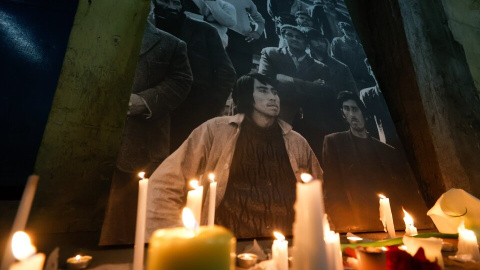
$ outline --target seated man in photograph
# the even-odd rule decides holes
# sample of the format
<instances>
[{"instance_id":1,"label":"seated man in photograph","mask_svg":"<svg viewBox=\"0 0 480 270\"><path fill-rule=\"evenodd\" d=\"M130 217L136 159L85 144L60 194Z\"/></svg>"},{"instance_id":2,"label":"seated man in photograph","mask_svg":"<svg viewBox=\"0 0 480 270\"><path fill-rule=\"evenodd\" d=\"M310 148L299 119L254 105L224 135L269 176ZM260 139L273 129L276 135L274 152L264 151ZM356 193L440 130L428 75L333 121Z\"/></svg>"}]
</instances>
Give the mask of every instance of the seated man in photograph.
<instances>
[{"instance_id":1,"label":"seated man in photograph","mask_svg":"<svg viewBox=\"0 0 480 270\"><path fill-rule=\"evenodd\" d=\"M427 210L406 160L392 147L377 140L369 135L366 128L366 122L369 115L364 105L356 94L349 92L341 92L337 99L341 113L350 126L349 130L328 135L324 138L323 157L325 202L326 211L338 231L357 231L361 230L382 231L383 227L379 219L379 199L378 194L382 194L390 198L394 220L400 225L403 217L402 206L415 214L415 225L424 226L430 222L425 214Z\"/></svg>"},{"instance_id":2,"label":"seated man in photograph","mask_svg":"<svg viewBox=\"0 0 480 270\"><path fill-rule=\"evenodd\" d=\"M248 238L271 236L274 230L278 230L287 235L291 235L294 218L295 186L300 179L301 173L308 172L318 179L322 179L322 171L316 158L305 139L297 133L287 123L277 118L280 111L280 100L275 88L276 82L260 74L248 74L238 79L233 95L239 114L211 119L195 129L181 147L163 162L150 178L148 194L147 219L147 236L158 228L182 226L181 211L186 203L187 188L189 180L201 178L200 183L206 190L210 185L206 175L213 172L217 181L215 223L232 230L237 238ZM205 224L208 213L209 198L207 189L203 207L201 224Z\"/></svg>"}]
</instances>

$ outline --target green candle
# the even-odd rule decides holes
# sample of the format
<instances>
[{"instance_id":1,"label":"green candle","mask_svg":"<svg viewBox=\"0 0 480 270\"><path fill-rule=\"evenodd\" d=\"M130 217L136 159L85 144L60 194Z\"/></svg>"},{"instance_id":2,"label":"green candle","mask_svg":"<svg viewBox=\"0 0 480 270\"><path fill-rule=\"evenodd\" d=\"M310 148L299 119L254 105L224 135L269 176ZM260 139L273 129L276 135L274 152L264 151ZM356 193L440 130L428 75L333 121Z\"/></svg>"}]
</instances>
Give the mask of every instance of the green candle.
<instances>
[{"instance_id":1,"label":"green candle","mask_svg":"<svg viewBox=\"0 0 480 270\"><path fill-rule=\"evenodd\" d=\"M236 240L231 232L224 228L219 226L208 227L204 226L197 229L178 228L168 229L162 229L155 231L150 240L148 251L147 270L235 270L235 256Z\"/></svg>"}]
</instances>

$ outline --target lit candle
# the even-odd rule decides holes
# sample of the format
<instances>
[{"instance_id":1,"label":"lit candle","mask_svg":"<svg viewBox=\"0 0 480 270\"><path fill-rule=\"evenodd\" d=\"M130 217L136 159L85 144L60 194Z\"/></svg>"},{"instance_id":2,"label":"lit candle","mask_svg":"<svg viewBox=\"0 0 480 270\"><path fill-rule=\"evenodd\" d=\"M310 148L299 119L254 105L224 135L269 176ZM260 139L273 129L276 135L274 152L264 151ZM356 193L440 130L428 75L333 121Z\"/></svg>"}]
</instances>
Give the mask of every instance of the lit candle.
<instances>
[{"instance_id":1,"label":"lit candle","mask_svg":"<svg viewBox=\"0 0 480 270\"><path fill-rule=\"evenodd\" d=\"M347 240L351 243L355 243L363 241L363 238L360 237L349 232L346 235Z\"/></svg>"},{"instance_id":2,"label":"lit candle","mask_svg":"<svg viewBox=\"0 0 480 270\"><path fill-rule=\"evenodd\" d=\"M477 238L474 232L465 228L463 220L458 228L458 235L459 233L458 242L458 250L456 256L466 260L472 260L480 262L480 255L479 248L477 244Z\"/></svg>"},{"instance_id":3,"label":"lit candle","mask_svg":"<svg viewBox=\"0 0 480 270\"><path fill-rule=\"evenodd\" d=\"M388 198L381 194L379 194L380 199L379 204L380 202L380 209L379 207L380 215L380 219L384 227L385 232L388 232L388 234L390 238L394 238L396 237L394 225L393 220L392 213L390 205L389 198Z\"/></svg>"},{"instance_id":4,"label":"lit candle","mask_svg":"<svg viewBox=\"0 0 480 270\"><path fill-rule=\"evenodd\" d=\"M418 238L407 236L403 236L403 242L406 247L406 251L413 256L415 255L420 247L424 248L425 256L429 261L434 262L436 261L439 266L444 269L443 257L441 252L443 243L443 239L431 237L429 238Z\"/></svg>"},{"instance_id":5,"label":"lit candle","mask_svg":"<svg viewBox=\"0 0 480 270\"><path fill-rule=\"evenodd\" d=\"M44 265L45 255L41 253L36 254L36 248L32 245L29 237L26 233L22 231L18 231L13 235L12 240L12 248L13 256L20 261L13 264L9 267L9 270L42 270Z\"/></svg>"},{"instance_id":6,"label":"lit candle","mask_svg":"<svg viewBox=\"0 0 480 270\"><path fill-rule=\"evenodd\" d=\"M293 269L297 270L314 269L328 269L328 263L324 237L323 221L324 215L324 209L323 196L321 182L318 180L313 180L311 175L302 173L301 178L303 183L299 182L296 186L295 219L293 226L294 237L293 262Z\"/></svg>"},{"instance_id":7,"label":"lit candle","mask_svg":"<svg viewBox=\"0 0 480 270\"><path fill-rule=\"evenodd\" d=\"M83 269L87 268L92 259L92 257L87 255L81 256L83 255L75 255L77 256L73 257L67 259L67 268L70 269Z\"/></svg>"},{"instance_id":8,"label":"lit candle","mask_svg":"<svg viewBox=\"0 0 480 270\"><path fill-rule=\"evenodd\" d=\"M288 270L288 241L286 241L284 235L278 232L274 232L274 236L278 239L273 241L272 250L272 258L273 262L276 267L277 270Z\"/></svg>"},{"instance_id":9,"label":"lit candle","mask_svg":"<svg viewBox=\"0 0 480 270\"><path fill-rule=\"evenodd\" d=\"M188 190L186 205L186 207L190 209L193 213L194 217L197 222L200 222L201 216L202 205L203 193L203 187L198 185L200 184L198 180L190 180L190 186L194 189L189 191Z\"/></svg>"},{"instance_id":10,"label":"lit candle","mask_svg":"<svg viewBox=\"0 0 480 270\"><path fill-rule=\"evenodd\" d=\"M148 179L145 178L145 172L142 172L137 175L142 179L139 182L138 200L137 207L136 232L135 233L134 256L133 261L133 270L142 270L144 263L144 256L145 234L146 210L147 201Z\"/></svg>"},{"instance_id":11,"label":"lit candle","mask_svg":"<svg viewBox=\"0 0 480 270\"><path fill-rule=\"evenodd\" d=\"M403 211L405 215L403 219L404 219L405 225L405 235L410 236L417 235L418 233L417 229L414 225L414 222L412 217L402 208Z\"/></svg>"},{"instance_id":12,"label":"lit candle","mask_svg":"<svg viewBox=\"0 0 480 270\"><path fill-rule=\"evenodd\" d=\"M334 231L331 231L328 223L328 219L325 213L324 220L324 226L325 240L329 267L327 268L330 270L343 270L343 264L339 233L335 233Z\"/></svg>"},{"instance_id":13,"label":"lit candle","mask_svg":"<svg viewBox=\"0 0 480 270\"><path fill-rule=\"evenodd\" d=\"M198 228L198 224L195 220L192 212L184 208L183 215L183 221L185 226L180 228L160 229L154 232L150 240L148 251L147 270L161 269L165 270L178 269L200 270L201 269L218 270L235 269L235 259L236 241L231 232L224 228L219 226L203 226Z\"/></svg>"},{"instance_id":14,"label":"lit candle","mask_svg":"<svg viewBox=\"0 0 480 270\"><path fill-rule=\"evenodd\" d=\"M14 221L12 227L10 237L6 246L12 246L12 237L15 232L24 230L27 222L39 180L39 176L35 175L31 175L28 179L20 202ZM4 254L2 258L2 261L0 269L5 269L15 261L15 259L10 248L5 248Z\"/></svg>"},{"instance_id":15,"label":"lit candle","mask_svg":"<svg viewBox=\"0 0 480 270\"><path fill-rule=\"evenodd\" d=\"M211 172L208 177L209 177L210 182L209 189L209 206L208 219L208 223L209 227L214 225L215 214L216 198L216 194L217 182L215 182L215 175Z\"/></svg>"},{"instance_id":16,"label":"lit candle","mask_svg":"<svg viewBox=\"0 0 480 270\"><path fill-rule=\"evenodd\" d=\"M258 257L256 254L248 253L242 253L237 256L237 261L239 266L243 268L249 268L255 265L258 259Z\"/></svg>"}]
</instances>

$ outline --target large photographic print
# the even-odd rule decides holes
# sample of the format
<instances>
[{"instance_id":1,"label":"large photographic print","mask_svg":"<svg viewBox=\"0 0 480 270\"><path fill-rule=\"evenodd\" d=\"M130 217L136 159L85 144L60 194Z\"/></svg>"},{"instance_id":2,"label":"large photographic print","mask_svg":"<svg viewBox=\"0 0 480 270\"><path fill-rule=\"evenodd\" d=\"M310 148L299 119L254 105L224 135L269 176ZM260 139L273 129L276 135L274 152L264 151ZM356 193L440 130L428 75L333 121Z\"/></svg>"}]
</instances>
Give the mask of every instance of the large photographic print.
<instances>
[{"instance_id":1,"label":"large photographic print","mask_svg":"<svg viewBox=\"0 0 480 270\"><path fill-rule=\"evenodd\" d=\"M332 228L337 231L384 231L379 216L379 193L390 198L394 221L402 225L402 207L415 217L417 228L430 227L425 206L407 161L388 109L343 0L153 0L138 61L121 149L117 161L100 242L104 245L133 243L138 187L138 172L145 171L149 179L147 232L151 233L157 228L181 226L181 210L187 202L190 180L197 179L203 188L202 212L197 222L207 224L210 193L209 174L214 174L217 181L214 223L229 228L237 238L270 237L275 229L291 235L294 216L295 186L303 172L323 180L326 210Z\"/></svg>"}]
</instances>

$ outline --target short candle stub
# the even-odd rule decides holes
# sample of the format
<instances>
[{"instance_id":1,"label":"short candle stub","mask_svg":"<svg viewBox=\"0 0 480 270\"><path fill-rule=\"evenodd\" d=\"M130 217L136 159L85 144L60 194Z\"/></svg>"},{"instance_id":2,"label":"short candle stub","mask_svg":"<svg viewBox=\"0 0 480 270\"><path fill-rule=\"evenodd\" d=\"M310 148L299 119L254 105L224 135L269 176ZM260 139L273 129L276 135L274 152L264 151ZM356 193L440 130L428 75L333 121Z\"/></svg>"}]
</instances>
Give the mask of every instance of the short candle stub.
<instances>
[{"instance_id":1,"label":"short candle stub","mask_svg":"<svg viewBox=\"0 0 480 270\"><path fill-rule=\"evenodd\" d=\"M67 261L67 268L70 269L83 269L87 268L90 263L92 259L92 256L84 255L77 255L74 257L68 258Z\"/></svg>"},{"instance_id":2,"label":"short candle stub","mask_svg":"<svg viewBox=\"0 0 480 270\"><path fill-rule=\"evenodd\" d=\"M258 259L258 257L256 254L250 253L242 253L237 256L237 263L239 267L244 268L249 268L255 265Z\"/></svg>"}]
</instances>

